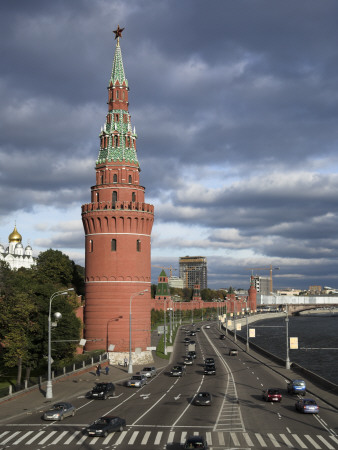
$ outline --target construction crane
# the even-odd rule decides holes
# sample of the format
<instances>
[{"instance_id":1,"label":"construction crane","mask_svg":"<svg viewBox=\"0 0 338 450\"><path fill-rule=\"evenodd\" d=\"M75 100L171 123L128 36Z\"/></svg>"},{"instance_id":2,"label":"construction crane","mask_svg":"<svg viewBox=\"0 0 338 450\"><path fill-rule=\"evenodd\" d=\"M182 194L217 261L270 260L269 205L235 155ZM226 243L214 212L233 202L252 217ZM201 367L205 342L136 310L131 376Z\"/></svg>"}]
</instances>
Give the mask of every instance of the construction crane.
<instances>
[{"instance_id":1,"label":"construction crane","mask_svg":"<svg viewBox=\"0 0 338 450\"><path fill-rule=\"evenodd\" d=\"M172 273L173 271L177 271L177 269L173 268L173 266L172 265L168 267L166 267L158 265L152 265L152 267L160 268L164 270L169 270L170 276L171 277L172 277Z\"/></svg>"},{"instance_id":2,"label":"construction crane","mask_svg":"<svg viewBox=\"0 0 338 450\"><path fill-rule=\"evenodd\" d=\"M248 268L245 270L251 270L253 276L253 271L256 270L256 271L261 270L269 270L270 272L270 278L269 276L270 283L269 290L271 294L273 291L273 286L272 271L274 270L278 270L281 268L277 267L272 267L272 265L269 266L271 267L265 268Z\"/></svg>"}]
</instances>

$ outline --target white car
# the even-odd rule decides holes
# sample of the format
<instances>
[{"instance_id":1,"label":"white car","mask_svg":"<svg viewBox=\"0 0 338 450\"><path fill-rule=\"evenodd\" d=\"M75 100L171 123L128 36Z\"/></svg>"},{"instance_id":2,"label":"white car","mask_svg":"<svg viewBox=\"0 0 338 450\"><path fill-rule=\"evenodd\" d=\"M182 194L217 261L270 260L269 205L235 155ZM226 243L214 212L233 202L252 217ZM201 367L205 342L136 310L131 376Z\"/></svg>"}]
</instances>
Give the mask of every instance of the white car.
<instances>
[{"instance_id":1,"label":"white car","mask_svg":"<svg viewBox=\"0 0 338 450\"><path fill-rule=\"evenodd\" d=\"M130 380L127 381L127 386L130 387L139 387L137 388L144 386L146 383L147 385L147 379L144 375L138 374L134 375L133 375Z\"/></svg>"},{"instance_id":2,"label":"white car","mask_svg":"<svg viewBox=\"0 0 338 450\"><path fill-rule=\"evenodd\" d=\"M206 325L205 327L206 329L210 329L210 325Z\"/></svg>"},{"instance_id":3,"label":"white car","mask_svg":"<svg viewBox=\"0 0 338 450\"><path fill-rule=\"evenodd\" d=\"M144 367L140 372L140 374L146 376L148 378L150 378L156 375L156 368L153 366L149 366L151 367Z\"/></svg>"}]
</instances>

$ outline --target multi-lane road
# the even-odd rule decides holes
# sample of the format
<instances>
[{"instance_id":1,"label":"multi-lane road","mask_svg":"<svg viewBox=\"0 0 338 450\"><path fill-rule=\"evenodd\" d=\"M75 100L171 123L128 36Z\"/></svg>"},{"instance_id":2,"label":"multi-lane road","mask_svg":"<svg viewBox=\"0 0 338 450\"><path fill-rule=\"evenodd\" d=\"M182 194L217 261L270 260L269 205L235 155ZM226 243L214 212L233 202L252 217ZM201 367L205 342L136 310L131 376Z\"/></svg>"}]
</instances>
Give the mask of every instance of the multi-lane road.
<instances>
[{"instance_id":1,"label":"multi-lane road","mask_svg":"<svg viewBox=\"0 0 338 450\"><path fill-rule=\"evenodd\" d=\"M49 447L71 449L84 448L109 449L180 449L188 435L200 434L205 437L211 449L318 449L333 450L338 449L338 419L336 410L318 400L321 412L317 415L307 415L296 412L294 407L297 397L286 394L287 380L244 352L239 350L238 356L228 356L229 346L234 347L228 339L220 340L217 325L212 324L209 330L203 326L195 337L197 358L192 366L187 366L186 374L179 378L169 377L168 368L161 371L143 387L139 389L128 388L122 383L116 385L116 396L105 401L89 400L83 394L71 400L77 409L76 415L61 422L42 422L39 412L0 425L0 449L10 448L41 449ZM110 434L105 438L89 437L84 432L85 427L99 417L107 414L116 415L126 419L127 426L124 431ZM284 396L281 403L267 403L262 400L262 390L271 387L280 387ZM182 330L176 340L173 364L182 363L187 349L183 342L185 335ZM195 406L192 401L198 391L209 391L213 396L212 406ZM216 362L216 375L204 376L203 362L206 357L213 357Z\"/></svg>"}]
</instances>

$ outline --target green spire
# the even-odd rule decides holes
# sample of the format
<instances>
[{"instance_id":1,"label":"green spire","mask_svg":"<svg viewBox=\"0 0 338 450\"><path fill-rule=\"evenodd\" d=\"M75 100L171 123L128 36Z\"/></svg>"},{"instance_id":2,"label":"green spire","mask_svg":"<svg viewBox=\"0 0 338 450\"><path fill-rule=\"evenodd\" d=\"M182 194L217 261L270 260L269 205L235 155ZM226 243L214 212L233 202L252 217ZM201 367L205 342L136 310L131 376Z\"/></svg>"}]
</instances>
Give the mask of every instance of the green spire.
<instances>
[{"instance_id":1,"label":"green spire","mask_svg":"<svg viewBox=\"0 0 338 450\"><path fill-rule=\"evenodd\" d=\"M117 80L121 86L125 80L126 86L128 86L128 82L125 76L123 63L122 56L121 48L119 44L119 38L117 41L116 47L113 64L111 76L110 80L114 86Z\"/></svg>"},{"instance_id":2,"label":"green spire","mask_svg":"<svg viewBox=\"0 0 338 450\"><path fill-rule=\"evenodd\" d=\"M160 274L156 292L157 297L158 296L168 296L170 295L170 291L169 287L168 282L162 280L167 280L167 276L164 270L162 270Z\"/></svg>"}]
</instances>

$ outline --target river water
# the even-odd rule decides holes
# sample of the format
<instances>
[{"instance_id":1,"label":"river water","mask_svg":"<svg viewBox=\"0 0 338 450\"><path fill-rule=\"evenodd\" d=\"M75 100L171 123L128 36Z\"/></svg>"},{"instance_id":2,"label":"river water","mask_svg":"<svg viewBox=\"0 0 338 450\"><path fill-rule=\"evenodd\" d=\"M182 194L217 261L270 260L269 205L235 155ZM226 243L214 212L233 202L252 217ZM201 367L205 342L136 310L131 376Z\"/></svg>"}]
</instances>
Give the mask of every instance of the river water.
<instances>
[{"instance_id":1,"label":"river water","mask_svg":"<svg viewBox=\"0 0 338 450\"><path fill-rule=\"evenodd\" d=\"M298 337L298 350L289 350L289 354L290 362L294 362L330 381L338 385L338 314L322 313L289 317L288 331L289 337ZM286 359L286 329L285 318L279 318L257 321L249 325L249 328L255 328L256 338L249 338L257 345L265 349L276 356ZM246 337L246 328L242 326L241 335Z\"/></svg>"}]
</instances>

